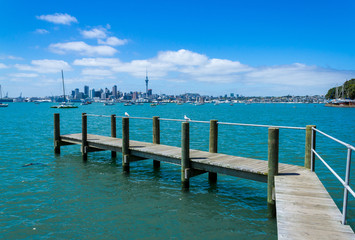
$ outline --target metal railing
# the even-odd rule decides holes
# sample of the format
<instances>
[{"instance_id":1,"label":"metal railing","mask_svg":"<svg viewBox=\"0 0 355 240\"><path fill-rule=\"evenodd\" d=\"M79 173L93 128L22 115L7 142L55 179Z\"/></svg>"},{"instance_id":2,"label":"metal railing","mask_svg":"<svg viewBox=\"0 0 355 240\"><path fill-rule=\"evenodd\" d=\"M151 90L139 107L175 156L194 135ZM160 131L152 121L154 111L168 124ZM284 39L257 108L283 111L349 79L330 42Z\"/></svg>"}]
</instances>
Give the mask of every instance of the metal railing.
<instances>
[{"instance_id":1,"label":"metal railing","mask_svg":"<svg viewBox=\"0 0 355 240\"><path fill-rule=\"evenodd\" d=\"M311 137L310 144L310 149L305 151L310 151L310 168L312 172L316 168L314 167L315 157L319 158L322 162L328 169L338 180L342 184L344 188L343 202L342 217L342 224L346 224L347 211L348 199L349 192L355 199L355 193L353 189L349 185L350 178L351 158L352 151L355 151L355 147L351 145L337 139L315 128L310 126L310 133ZM347 152L347 158L346 167L345 180L342 179L319 154L315 149L315 140L316 132L344 146L348 149ZM251 124L239 123L221 122L216 122L217 124L222 125L246 126L253 127L277 128L284 129L306 130L309 129L304 127L282 126L273 125ZM124 114L126 116L107 115L84 114L88 116L113 118L125 118L125 117L133 119L153 120L153 118L147 117L135 117ZM210 124L210 121L206 121L192 120L186 117L185 119L158 118L159 120L166 121L185 122ZM307 146L307 139L306 144Z\"/></svg>"},{"instance_id":2,"label":"metal railing","mask_svg":"<svg viewBox=\"0 0 355 240\"><path fill-rule=\"evenodd\" d=\"M267 128L272 127L286 129L306 130L306 128L304 127L280 126L274 125L250 124L240 123L222 122L217 122L217 124L221 125L225 125L244 126L259 127L263 127ZM180 119L160 118L159 119L159 120L164 121L186 122L197 123L203 123L210 124L210 121L191 120ZM133 119L139 119L148 120L152 120L152 118L150 117L143 117L123 116L114 116L117 118L122 118L127 117ZM112 116L108 115L107 115L87 114L84 114L88 116L101 117L105 117L109 118Z\"/></svg>"},{"instance_id":3,"label":"metal railing","mask_svg":"<svg viewBox=\"0 0 355 240\"><path fill-rule=\"evenodd\" d=\"M348 193L350 192L353 197L355 198L355 193L349 185L350 177L351 161L351 157L352 151L355 151L355 147L351 145L337 139L313 127L312 128L312 139L311 150L313 154L311 156L311 161L312 165L311 168L313 172L314 170L314 157L317 156L328 169L339 181L343 186L344 188L343 202L342 217L342 224L346 224L347 211L348 199ZM316 151L314 145L315 147L314 138L314 137L316 133L317 132L330 139L334 141L339 143L344 146L347 147L347 160L346 165L345 180L342 179Z\"/></svg>"}]
</instances>

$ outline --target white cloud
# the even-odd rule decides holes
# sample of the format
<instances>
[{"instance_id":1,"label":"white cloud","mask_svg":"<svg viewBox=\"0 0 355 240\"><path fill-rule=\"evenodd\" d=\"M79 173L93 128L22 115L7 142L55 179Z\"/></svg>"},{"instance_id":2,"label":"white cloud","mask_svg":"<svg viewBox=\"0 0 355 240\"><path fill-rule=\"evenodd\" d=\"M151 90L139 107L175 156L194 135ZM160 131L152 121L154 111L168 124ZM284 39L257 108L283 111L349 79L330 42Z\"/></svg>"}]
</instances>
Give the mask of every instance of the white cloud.
<instances>
[{"instance_id":1,"label":"white cloud","mask_svg":"<svg viewBox=\"0 0 355 240\"><path fill-rule=\"evenodd\" d=\"M126 39L121 39L114 37L110 37L105 40L98 39L98 44L101 44L113 46L120 46L124 45L129 41Z\"/></svg>"},{"instance_id":2,"label":"white cloud","mask_svg":"<svg viewBox=\"0 0 355 240\"><path fill-rule=\"evenodd\" d=\"M94 68L96 69L88 68L87 69L83 69L82 72L83 75L93 76L106 77L111 76L113 75L112 71L104 69L100 69Z\"/></svg>"},{"instance_id":3,"label":"white cloud","mask_svg":"<svg viewBox=\"0 0 355 240\"><path fill-rule=\"evenodd\" d=\"M132 76L140 79L144 79L147 68L150 79L152 78L163 86L167 81L182 85L189 84L201 85L201 89L209 88L212 94L214 88L223 89L246 89L243 94L247 93L263 95L303 94L321 94L329 88L345 79L349 76L349 72L296 63L288 65L253 67L240 62L226 59L209 58L205 55L182 49L177 51L163 51L158 53L155 57L147 59L133 60L129 62L123 62L116 58L84 58L75 60L72 65L88 67L81 72L86 77L90 75L104 76L112 76L122 73L126 73Z\"/></svg>"},{"instance_id":4,"label":"white cloud","mask_svg":"<svg viewBox=\"0 0 355 240\"><path fill-rule=\"evenodd\" d=\"M81 58L83 59L78 59L73 62L73 65L81 66L96 67L114 67L122 64L121 63L118 58Z\"/></svg>"},{"instance_id":5,"label":"white cloud","mask_svg":"<svg viewBox=\"0 0 355 240\"><path fill-rule=\"evenodd\" d=\"M152 59L148 60L134 60L128 63L124 63L120 65L118 65L112 68L113 71L120 72L128 73L136 77L144 77L146 73L147 68L150 73L150 75L156 77L160 78L166 76L169 72L176 71L179 69L174 65L170 63L160 61L150 60Z\"/></svg>"},{"instance_id":6,"label":"white cloud","mask_svg":"<svg viewBox=\"0 0 355 240\"><path fill-rule=\"evenodd\" d=\"M23 58L9 55L0 55L0 59L4 59L15 60L23 60Z\"/></svg>"},{"instance_id":7,"label":"white cloud","mask_svg":"<svg viewBox=\"0 0 355 240\"><path fill-rule=\"evenodd\" d=\"M60 60L54 60L44 59L42 60L32 60L31 63L33 65L26 65L16 64L15 66L18 70L25 71L32 71L40 73L58 73L62 70L68 70L66 71L72 70L72 69L68 63L64 61Z\"/></svg>"},{"instance_id":8,"label":"white cloud","mask_svg":"<svg viewBox=\"0 0 355 240\"><path fill-rule=\"evenodd\" d=\"M72 23L76 23L78 22L76 18L65 13L66 14L60 13L56 13L51 15L46 15L36 16L37 19L46 21L51 22L57 24L69 25Z\"/></svg>"},{"instance_id":9,"label":"white cloud","mask_svg":"<svg viewBox=\"0 0 355 240\"><path fill-rule=\"evenodd\" d=\"M80 41L75 42L59 43L49 45L49 48L51 51L60 54L64 54L68 52L76 52L82 55L86 55L91 56L93 55L110 56L114 55L117 51L117 50L109 46L93 46L89 45L84 42Z\"/></svg>"},{"instance_id":10,"label":"white cloud","mask_svg":"<svg viewBox=\"0 0 355 240\"><path fill-rule=\"evenodd\" d=\"M20 78L33 78L38 77L38 74L34 73L13 73L15 74L10 74L11 77Z\"/></svg>"},{"instance_id":11,"label":"white cloud","mask_svg":"<svg viewBox=\"0 0 355 240\"><path fill-rule=\"evenodd\" d=\"M47 34L50 32L45 29L36 29L35 33L42 34Z\"/></svg>"},{"instance_id":12,"label":"white cloud","mask_svg":"<svg viewBox=\"0 0 355 240\"><path fill-rule=\"evenodd\" d=\"M157 59L156 61L169 63L179 65L201 65L207 62L208 61L208 57L204 55L192 52L188 50L182 49L181 50L175 51L163 51L158 53Z\"/></svg>"},{"instance_id":13,"label":"white cloud","mask_svg":"<svg viewBox=\"0 0 355 240\"><path fill-rule=\"evenodd\" d=\"M5 65L6 64L0 63L0 69L4 69L9 67Z\"/></svg>"},{"instance_id":14,"label":"white cloud","mask_svg":"<svg viewBox=\"0 0 355 240\"><path fill-rule=\"evenodd\" d=\"M93 28L95 29L87 30L82 30L81 33L84 38L92 39L93 38L102 39L107 37L106 30L107 29L101 28Z\"/></svg>"},{"instance_id":15,"label":"white cloud","mask_svg":"<svg viewBox=\"0 0 355 240\"><path fill-rule=\"evenodd\" d=\"M315 66L308 66L303 64L297 63L289 65L283 65L268 67L264 67L256 69L245 76L249 81L254 82L267 83L280 85L297 86L314 86L318 84L322 85L327 84L331 84L334 80L338 78L345 73L341 71L331 70L333 69L327 69Z\"/></svg>"}]
</instances>

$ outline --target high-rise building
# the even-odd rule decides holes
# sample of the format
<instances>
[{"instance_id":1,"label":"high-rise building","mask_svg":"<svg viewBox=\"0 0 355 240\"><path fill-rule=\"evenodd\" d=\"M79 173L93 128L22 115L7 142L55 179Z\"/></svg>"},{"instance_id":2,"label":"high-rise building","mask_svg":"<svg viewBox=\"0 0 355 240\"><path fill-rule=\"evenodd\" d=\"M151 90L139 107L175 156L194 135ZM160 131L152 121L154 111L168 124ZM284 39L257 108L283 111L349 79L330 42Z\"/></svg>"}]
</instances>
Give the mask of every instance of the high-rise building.
<instances>
[{"instance_id":1,"label":"high-rise building","mask_svg":"<svg viewBox=\"0 0 355 240\"><path fill-rule=\"evenodd\" d=\"M117 93L117 87L115 84L112 88L112 95L116 100L118 96Z\"/></svg>"},{"instance_id":2,"label":"high-rise building","mask_svg":"<svg viewBox=\"0 0 355 240\"><path fill-rule=\"evenodd\" d=\"M138 92L133 92L132 96L132 100L135 101L137 100L138 96Z\"/></svg>"},{"instance_id":3,"label":"high-rise building","mask_svg":"<svg viewBox=\"0 0 355 240\"><path fill-rule=\"evenodd\" d=\"M84 89L84 93L85 97L88 97L89 95L89 86L86 86L85 84Z\"/></svg>"},{"instance_id":4,"label":"high-rise building","mask_svg":"<svg viewBox=\"0 0 355 240\"><path fill-rule=\"evenodd\" d=\"M89 97L92 98L96 97L95 94L95 89L92 89L90 92Z\"/></svg>"},{"instance_id":5,"label":"high-rise building","mask_svg":"<svg viewBox=\"0 0 355 240\"><path fill-rule=\"evenodd\" d=\"M77 88L76 87L75 92L74 98L76 99L80 99L79 96L79 89Z\"/></svg>"}]
</instances>

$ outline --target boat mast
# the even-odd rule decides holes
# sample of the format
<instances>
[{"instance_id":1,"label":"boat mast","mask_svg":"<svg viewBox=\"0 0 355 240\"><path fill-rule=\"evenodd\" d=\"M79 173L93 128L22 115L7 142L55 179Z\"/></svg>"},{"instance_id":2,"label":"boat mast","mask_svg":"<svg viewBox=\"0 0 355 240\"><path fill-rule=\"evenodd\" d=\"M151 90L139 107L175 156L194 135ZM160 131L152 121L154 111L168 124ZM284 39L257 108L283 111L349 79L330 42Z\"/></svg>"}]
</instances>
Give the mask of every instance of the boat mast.
<instances>
[{"instance_id":1,"label":"boat mast","mask_svg":"<svg viewBox=\"0 0 355 240\"><path fill-rule=\"evenodd\" d=\"M63 92L64 98L64 102L66 102L65 91L64 78L63 70L61 70L62 76Z\"/></svg>"},{"instance_id":2,"label":"boat mast","mask_svg":"<svg viewBox=\"0 0 355 240\"><path fill-rule=\"evenodd\" d=\"M337 85L335 95L335 99L338 99L338 87Z\"/></svg>"},{"instance_id":3,"label":"boat mast","mask_svg":"<svg viewBox=\"0 0 355 240\"><path fill-rule=\"evenodd\" d=\"M2 95L1 84L0 87L0 99L2 99Z\"/></svg>"}]
</instances>

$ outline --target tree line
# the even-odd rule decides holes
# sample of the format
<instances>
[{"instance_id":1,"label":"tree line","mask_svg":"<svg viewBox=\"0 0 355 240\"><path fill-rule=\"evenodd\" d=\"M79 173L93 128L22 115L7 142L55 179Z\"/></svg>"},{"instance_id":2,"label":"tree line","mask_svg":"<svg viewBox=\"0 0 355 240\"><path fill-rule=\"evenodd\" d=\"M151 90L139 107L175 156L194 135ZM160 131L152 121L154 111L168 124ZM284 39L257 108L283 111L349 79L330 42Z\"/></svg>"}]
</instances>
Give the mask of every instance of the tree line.
<instances>
[{"instance_id":1,"label":"tree line","mask_svg":"<svg viewBox=\"0 0 355 240\"><path fill-rule=\"evenodd\" d=\"M355 99L355 79L353 79L346 81L344 84L344 98L353 99ZM336 97L336 87L329 89L327 94L325 96L326 99L335 99ZM338 97L341 97L342 91L342 86L338 86Z\"/></svg>"}]
</instances>

